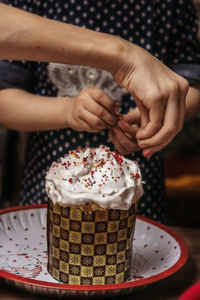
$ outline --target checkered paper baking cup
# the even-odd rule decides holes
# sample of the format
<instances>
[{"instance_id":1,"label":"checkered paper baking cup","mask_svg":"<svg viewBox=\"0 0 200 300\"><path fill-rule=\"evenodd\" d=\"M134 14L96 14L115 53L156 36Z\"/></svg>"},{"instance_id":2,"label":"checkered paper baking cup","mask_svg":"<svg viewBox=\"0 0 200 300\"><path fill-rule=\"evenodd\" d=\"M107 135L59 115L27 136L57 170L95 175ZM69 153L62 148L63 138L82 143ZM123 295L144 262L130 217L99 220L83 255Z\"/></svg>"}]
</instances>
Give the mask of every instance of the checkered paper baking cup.
<instances>
[{"instance_id":1,"label":"checkered paper baking cup","mask_svg":"<svg viewBox=\"0 0 200 300\"><path fill-rule=\"evenodd\" d=\"M133 203L131 207L127 210L117 210L109 209L93 210L87 213L79 207L73 206L63 206L57 203L54 205L50 199L48 204L47 225L48 264L48 270L51 276L57 280L68 284L83 285L100 285L124 282L128 280L129 276L131 261L131 250L135 226L136 211L137 203Z\"/></svg>"}]
</instances>

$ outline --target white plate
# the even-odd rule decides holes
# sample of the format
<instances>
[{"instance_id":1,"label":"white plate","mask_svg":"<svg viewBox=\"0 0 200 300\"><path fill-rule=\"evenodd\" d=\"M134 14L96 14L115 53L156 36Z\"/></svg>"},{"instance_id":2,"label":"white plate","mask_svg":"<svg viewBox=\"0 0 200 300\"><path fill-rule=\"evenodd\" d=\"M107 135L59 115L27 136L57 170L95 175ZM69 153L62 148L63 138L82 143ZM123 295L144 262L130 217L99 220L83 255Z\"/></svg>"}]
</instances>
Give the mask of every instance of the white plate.
<instances>
[{"instance_id":1,"label":"white plate","mask_svg":"<svg viewBox=\"0 0 200 300\"><path fill-rule=\"evenodd\" d=\"M141 217L137 217L133 251L132 280L124 283L103 285L74 285L64 284L57 281L50 276L47 271L46 218L46 205L35 205L31 206L17 207L0 210L0 276L9 283L21 288L25 289L31 292L62 297L67 295L84 296L120 294L130 293L134 290L145 286L149 284L167 277L175 272L184 265L188 256L187 248L183 240L169 228L149 219Z\"/></svg>"}]
</instances>

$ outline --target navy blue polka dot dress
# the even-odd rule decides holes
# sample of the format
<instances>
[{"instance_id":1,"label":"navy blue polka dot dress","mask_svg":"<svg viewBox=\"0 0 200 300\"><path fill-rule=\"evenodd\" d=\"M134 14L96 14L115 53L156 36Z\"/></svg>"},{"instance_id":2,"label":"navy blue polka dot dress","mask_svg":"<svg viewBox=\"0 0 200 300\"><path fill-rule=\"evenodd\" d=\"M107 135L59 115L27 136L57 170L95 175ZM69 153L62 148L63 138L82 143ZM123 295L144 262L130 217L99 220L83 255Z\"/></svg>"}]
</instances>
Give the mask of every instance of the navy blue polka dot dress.
<instances>
[{"instance_id":1,"label":"navy blue polka dot dress","mask_svg":"<svg viewBox=\"0 0 200 300\"><path fill-rule=\"evenodd\" d=\"M199 46L196 39L197 22L193 5L189 0L96 0L6 0L4 2L42 16L72 24L89 28L94 30L117 35L146 49L166 64L173 66L176 70L176 65L183 65L187 64L192 65L200 62L199 50ZM34 204L46 202L47 198L45 194L45 174L51 163L70 150L82 146L96 146L103 144L113 147L109 142L107 136L107 131L103 131L97 134L82 132L77 132L70 129L64 129L55 131L37 132L29 134L27 152L20 199L20 204ZM161 151L149 159L145 159L140 153L130 154L130 158L138 160L142 170L143 178L146 183L144 186L144 195L139 202L139 213L142 215L164 223L166 222L166 207L163 166L163 157ZM45 96L56 96L58 91L56 87L49 78L48 71L48 64L44 63L20 62L11 62L21 66L27 69L32 73L34 80L33 93ZM129 95L125 95L122 102L122 112L125 114L134 103Z\"/></svg>"}]
</instances>

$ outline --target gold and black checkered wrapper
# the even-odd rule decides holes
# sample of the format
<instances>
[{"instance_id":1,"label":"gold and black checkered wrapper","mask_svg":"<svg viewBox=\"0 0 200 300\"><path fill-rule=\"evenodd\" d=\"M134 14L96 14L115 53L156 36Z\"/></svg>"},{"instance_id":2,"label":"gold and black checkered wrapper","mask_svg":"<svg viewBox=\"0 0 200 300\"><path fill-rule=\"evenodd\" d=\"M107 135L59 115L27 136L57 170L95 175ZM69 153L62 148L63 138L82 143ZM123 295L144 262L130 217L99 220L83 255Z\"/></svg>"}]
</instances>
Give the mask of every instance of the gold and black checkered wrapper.
<instances>
[{"instance_id":1,"label":"gold and black checkered wrapper","mask_svg":"<svg viewBox=\"0 0 200 300\"><path fill-rule=\"evenodd\" d=\"M111 209L105 210L96 210L89 213L84 212L81 208L73 206L65 207L57 203L54 205L50 199L48 206L47 231L48 257L48 271L52 277L61 282L78 285L99 285L117 283L123 282L128 280L130 271L131 261L132 244L135 226L136 210L137 203L132 205L129 210L115 210Z\"/></svg>"}]
</instances>

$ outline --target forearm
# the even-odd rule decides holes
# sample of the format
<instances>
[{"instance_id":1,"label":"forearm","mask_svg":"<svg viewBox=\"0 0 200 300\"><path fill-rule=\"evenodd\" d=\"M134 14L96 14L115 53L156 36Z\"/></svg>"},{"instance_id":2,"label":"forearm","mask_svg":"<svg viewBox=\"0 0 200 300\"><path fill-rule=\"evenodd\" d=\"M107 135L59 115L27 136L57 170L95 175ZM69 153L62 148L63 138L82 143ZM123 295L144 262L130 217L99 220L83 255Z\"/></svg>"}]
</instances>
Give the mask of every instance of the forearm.
<instances>
[{"instance_id":1,"label":"forearm","mask_svg":"<svg viewBox=\"0 0 200 300\"><path fill-rule=\"evenodd\" d=\"M65 98L44 97L31 94L21 90L13 89L9 89L0 91L0 125L14 130L27 131L32 131L49 130L65 128L66 126L66 117L65 113L67 104Z\"/></svg>"},{"instance_id":2,"label":"forearm","mask_svg":"<svg viewBox=\"0 0 200 300\"><path fill-rule=\"evenodd\" d=\"M0 26L1 30L0 35L0 59L20 59L40 61L48 61L71 64L95 66L112 72L119 60L126 47L127 43L126 41L114 36L97 32L83 28L44 18L3 4L0 4Z\"/></svg>"},{"instance_id":3,"label":"forearm","mask_svg":"<svg viewBox=\"0 0 200 300\"><path fill-rule=\"evenodd\" d=\"M187 120L193 117L199 112L200 112L200 83L199 85L192 87L190 87L186 98L186 107L185 120Z\"/></svg>"}]
</instances>

